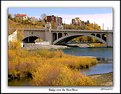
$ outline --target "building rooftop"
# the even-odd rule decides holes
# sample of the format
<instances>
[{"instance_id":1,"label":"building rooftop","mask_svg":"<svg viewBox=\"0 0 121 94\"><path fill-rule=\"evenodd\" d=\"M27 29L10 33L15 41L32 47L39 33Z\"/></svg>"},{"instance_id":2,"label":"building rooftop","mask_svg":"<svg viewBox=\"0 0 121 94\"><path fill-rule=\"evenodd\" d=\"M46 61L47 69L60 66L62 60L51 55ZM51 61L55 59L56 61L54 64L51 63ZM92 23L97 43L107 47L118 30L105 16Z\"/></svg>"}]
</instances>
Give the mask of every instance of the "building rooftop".
<instances>
[{"instance_id":1,"label":"building rooftop","mask_svg":"<svg viewBox=\"0 0 121 94\"><path fill-rule=\"evenodd\" d=\"M19 17L28 16L25 14L17 14L14 16Z\"/></svg>"}]
</instances>

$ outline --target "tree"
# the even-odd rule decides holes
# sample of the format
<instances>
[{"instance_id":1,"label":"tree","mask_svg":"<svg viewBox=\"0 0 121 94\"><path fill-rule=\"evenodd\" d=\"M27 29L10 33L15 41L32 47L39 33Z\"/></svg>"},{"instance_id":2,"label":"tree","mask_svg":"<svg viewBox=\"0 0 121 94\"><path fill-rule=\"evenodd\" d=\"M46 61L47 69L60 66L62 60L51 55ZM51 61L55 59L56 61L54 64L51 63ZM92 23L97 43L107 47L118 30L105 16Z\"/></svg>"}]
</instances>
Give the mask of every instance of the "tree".
<instances>
[{"instance_id":1,"label":"tree","mask_svg":"<svg viewBox=\"0 0 121 94\"><path fill-rule=\"evenodd\" d=\"M88 19L87 22L88 25L90 23Z\"/></svg>"},{"instance_id":2,"label":"tree","mask_svg":"<svg viewBox=\"0 0 121 94\"><path fill-rule=\"evenodd\" d=\"M44 20L46 16L46 14L45 13L41 14L42 21L43 20Z\"/></svg>"},{"instance_id":3,"label":"tree","mask_svg":"<svg viewBox=\"0 0 121 94\"><path fill-rule=\"evenodd\" d=\"M8 15L8 19L12 19L12 14L9 13Z\"/></svg>"}]
</instances>

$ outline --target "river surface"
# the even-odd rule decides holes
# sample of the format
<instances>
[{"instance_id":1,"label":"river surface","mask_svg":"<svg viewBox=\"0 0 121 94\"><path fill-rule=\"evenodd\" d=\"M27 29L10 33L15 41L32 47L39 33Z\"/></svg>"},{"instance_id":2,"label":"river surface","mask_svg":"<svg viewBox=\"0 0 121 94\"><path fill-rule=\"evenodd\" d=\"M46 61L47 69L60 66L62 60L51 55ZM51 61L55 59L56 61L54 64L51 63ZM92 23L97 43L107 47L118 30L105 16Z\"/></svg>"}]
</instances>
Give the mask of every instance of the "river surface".
<instances>
[{"instance_id":1,"label":"river surface","mask_svg":"<svg viewBox=\"0 0 121 94\"><path fill-rule=\"evenodd\" d=\"M83 48L77 47L73 47L71 48L65 49L64 50L63 49L64 53L73 55L78 56L94 56L98 58L103 58L104 59L103 62L100 63L88 69L85 69L81 70L81 72L87 75L97 74L101 74L111 72L113 72L113 48Z\"/></svg>"},{"instance_id":2,"label":"river surface","mask_svg":"<svg viewBox=\"0 0 121 94\"><path fill-rule=\"evenodd\" d=\"M70 47L72 48L68 48L63 50L64 52L64 53L73 55L78 56L93 56L101 58L112 58L113 52L113 48L86 48L74 47Z\"/></svg>"}]
</instances>

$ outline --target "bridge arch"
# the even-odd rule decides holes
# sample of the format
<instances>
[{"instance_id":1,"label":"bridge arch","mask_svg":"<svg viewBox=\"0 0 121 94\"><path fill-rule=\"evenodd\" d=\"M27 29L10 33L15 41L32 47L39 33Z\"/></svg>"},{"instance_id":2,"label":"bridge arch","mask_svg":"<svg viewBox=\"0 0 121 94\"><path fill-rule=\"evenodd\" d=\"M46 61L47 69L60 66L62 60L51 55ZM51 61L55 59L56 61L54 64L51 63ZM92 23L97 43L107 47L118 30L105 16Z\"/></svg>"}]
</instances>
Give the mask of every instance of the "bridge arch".
<instances>
[{"instance_id":1,"label":"bridge arch","mask_svg":"<svg viewBox=\"0 0 121 94\"><path fill-rule=\"evenodd\" d=\"M29 36L25 38L22 40L24 43L34 43L35 41L38 37L36 36Z\"/></svg>"},{"instance_id":2,"label":"bridge arch","mask_svg":"<svg viewBox=\"0 0 121 94\"><path fill-rule=\"evenodd\" d=\"M35 36L27 36L29 37L25 37L22 41L24 43L35 43L35 40L40 38L41 40L42 38Z\"/></svg>"},{"instance_id":3,"label":"bridge arch","mask_svg":"<svg viewBox=\"0 0 121 94\"><path fill-rule=\"evenodd\" d=\"M107 38L106 34L102 34L102 39L105 41L107 41Z\"/></svg>"},{"instance_id":4,"label":"bridge arch","mask_svg":"<svg viewBox=\"0 0 121 94\"><path fill-rule=\"evenodd\" d=\"M53 42L54 45L58 45L62 44L60 45L64 44L73 39L80 36L86 36L90 37L95 38L99 41L105 44L107 44L105 43L107 42L102 39L96 36L95 36L88 34L81 34L77 35L71 35L62 37L58 39Z\"/></svg>"},{"instance_id":5,"label":"bridge arch","mask_svg":"<svg viewBox=\"0 0 121 94\"><path fill-rule=\"evenodd\" d=\"M57 33L53 33L52 37L53 35L53 41L57 40Z\"/></svg>"},{"instance_id":6,"label":"bridge arch","mask_svg":"<svg viewBox=\"0 0 121 94\"><path fill-rule=\"evenodd\" d=\"M100 34L96 34L96 37L101 38L101 35Z\"/></svg>"},{"instance_id":7,"label":"bridge arch","mask_svg":"<svg viewBox=\"0 0 121 94\"><path fill-rule=\"evenodd\" d=\"M96 35L92 33L91 35L95 36Z\"/></svg>"},{"instance_id":8,"label":"bridge arch","mask_svg":"<svg viewBox=\"0 0 121 94\"><path fill-rule=\"evenodd\" d=\"M58 33L58 38L61 38L62 37L62 33Z\"/></svg>"},{"instance_id":9,"label":"bridge arch","mask_svg":"<svg viewBox=\"0 0 121 94\"><path fill-rule=\"evenodd\" d=\"M67 36L68 34L69 33L64 33L64 36Z\"/></svg>"}]
</instances>

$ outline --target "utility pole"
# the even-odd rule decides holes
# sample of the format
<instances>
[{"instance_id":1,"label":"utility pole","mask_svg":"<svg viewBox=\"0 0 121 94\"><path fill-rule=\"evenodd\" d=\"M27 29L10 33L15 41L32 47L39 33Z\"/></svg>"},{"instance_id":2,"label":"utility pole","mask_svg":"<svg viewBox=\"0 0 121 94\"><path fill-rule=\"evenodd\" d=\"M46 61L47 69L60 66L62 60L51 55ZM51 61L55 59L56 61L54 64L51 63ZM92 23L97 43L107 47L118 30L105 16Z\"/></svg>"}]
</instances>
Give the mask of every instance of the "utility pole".
<instances>
[{"instance_id":1,"label":"utility pole","mask_svg":"<svg viewBox=\"0 0 121 94\"><path fill-rule=\"evenodd\" d=\"M103 23L102 28L104 31L104 25Z\"/></svg>"},{"instance_id":2,"label":"utility pole","mask_svg":"<svg viewBox=\"0 0 121 94\"><path fill-rule=\"evenodd\" d=\"M65 28L65 20L64 22L64 30Z\"/></svg>"},{"instance_id":3,"label":"utility pole","mask_svg":"<svg viewBox=\"0 0 121 94\"><path fill-rule=\"evenodd\" d=\"M93 25L94 31L95 29L95 21Z\"/></svg>"}]
</instances>

